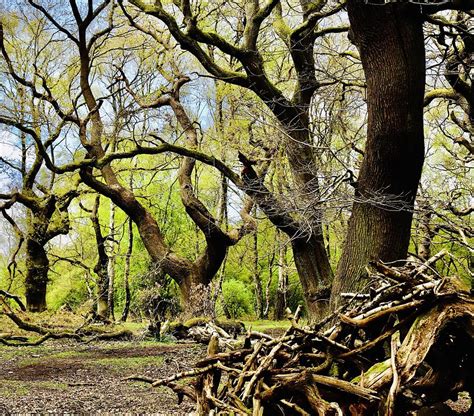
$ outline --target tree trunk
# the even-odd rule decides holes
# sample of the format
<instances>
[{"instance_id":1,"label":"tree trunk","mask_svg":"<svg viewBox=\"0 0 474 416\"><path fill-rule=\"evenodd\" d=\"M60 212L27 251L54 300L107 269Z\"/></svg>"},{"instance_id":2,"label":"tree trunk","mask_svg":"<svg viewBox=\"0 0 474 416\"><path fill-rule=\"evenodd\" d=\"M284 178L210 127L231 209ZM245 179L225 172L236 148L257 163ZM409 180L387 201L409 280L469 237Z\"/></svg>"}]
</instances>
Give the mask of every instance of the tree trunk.
<instances>
[{"instance_id":1,"label":"tree trunk","mask_svg":"<svg viewBox=\"0 0 474 416\"><path fill-rule=\"evenodd\" d=\"M122 314L121 321L124 322L126 321L129 313L131 298L130 287L129 283L130 267L131 258L133 249L133 222L129 217L128 221L128 228L129 240L127 252L125 257L124 280L125 302Z\"/></svg>"},{"instance_id":2,"label":"tree trunk","mask_svg":"<svg viewBox=\"0 0 474 416\"><path fill-rule=\"evenodd\" d=\"M100 203L100 197L97 195L91 214L91 220L93 227L96 241L98 257L94 270L97 276L97 303L96 312L98 317L104 319L108 319L109 315L108 298L108 293L109 281L108 270L109 258L105 249L105 239L102 234L98 214Z\"/></svg>"},{"instance_id":3,"label":"tree trunk","mask_svg":"<svg viewBox=\"0 0 474 416\"><path fill-rule=\"evenodd\" d=\"M333 277L333 273L326 250L324 242L322 222L322 213L320 207L317 203L320 195L319 182L317 175L318 169L310 143L309 128L309 119L306 113L300 115L300 129L292 128L287 124L287 131L293 142L287 146L287 155L296 187L296 198L300 209L305 212L305 216L301 223L301 229L298 236L291 236L293 254L300 281L303 289L307 310L310 320L316 321L324 317L329 309L329 298Z\"/></svg>"},{"instance_id":4,"label":"tree trunk","mask_svg":"<svg viewBox=\"0 0 474 416\"><path fill-rule=\"evenodd\" d=\"M423 104L425 77L424 43L421 14L418 6L393 4L382 7L366 5L356 0L350 0L348 6L352 39L359 50L367 82L368 127L365 155L358 178L354 204L342 255L332 289L332 304L336 306L340 292L362 290L366 285L366 267L370 260L394 261L406 258L409 241L413 207L424 159L423 114Z\"/></svg>"},{"instance_id":5,"label":"tree trunk","mask_svg":"<svg viewBox=\"0 0 474 416\"><path fill-rule=\"evenodd\" d=\"M274 320L283 320L285 316L285 310L287 306L287 298L286 298L288 283L288 278L286 260L286 246L283 241L280 241L279 253L278 268L278 282L274 315Z\"/></svg>"},{"instance_id":6,"label":"tree trunk","mask_svg":"<svg viewBox=\"0 0 474 416\"><path fill-rule=\"evenodd\" d=\"M262 319L263 315L263 291L260 273L259 263L258 244L258 232L254 232L252 237L253 243L253 278L255 297L255 309L257 319ZM256 209L254 209L254 215L256 218Z\"/></svg>"},{"instance_id":7,"label":"tree trunk","mask_svg":"<svg viewBox=\"0 0 474 416\"><path fill-rule=\"evenodd\" d=\"M272 253L269 259L268 267L268 271L269 273L265 288L265 306L263 312L263 316L264 320L269 318L270 304L270 291L273 279L274 265L274 263L276 255L276 247L274 246L272 250Z\"/></svg>"},{"instance_id":8,"label":"tree trunk","mask_svg":"<svg viewBox=\"0 0 474 416\"><path fill-rule=\"evenodd\" d=\"M41 312L47 309L46 299L46 295L48 279L49 261L45 250L42 244L33 239L27 238L26 243L26 266L25 293L28 312Z\"/></svg>"},{"instance_id":9,"label":"tree trunk","mask_svg":"<svg viewBox=\"0 0 474 416\"><path fill-rule=\"evenodd\" d=\"M418 251L418 255L422 261L427 261L431 256L431 248L433 239L436 233L434 228L431 224L433 213L428 201L423 200L419 202L418 234L419 233L418 239L419 239L418 245L417 247Z\"/></svg>"},{"instance_id":10,"label":"tree trunk","mask_svg":"<svg viewBox=\"0 0 474 416\"><path fill-rule=\"evenodd\" d=\"M322 236L313 236L308 239L304 238L300 238L292 240L292 247L295 263L303 291L310 321L316 321L326 316L329 310L329 300L331 288L331 279L332 273L329 262L322 262L321 259L327 256L326 255Z\"/></svg>"},{"instance_id":11,"label":"tree trunk","mask_svg":"<svg viewBox=\"0 0 474 416\"><path fill-rule=\"evenodd\" d=\"M215 313L215 306L213 301L214 297L211 295L212 289L210 281L207 281L196 273L188 276L180 283L181 304L184 309L182 313L183 319L188 319L196 317L214 317Z\"/></svg>"},{"instance_id":12,"label":"tree trunk","mask_svg":"<svg viewBox=\"0 0 474 416\"><path fill-rule=\"evenodd\" d=\"M115 209L116 205L110 200L110 210L109 231L110 251L107 274L108 272L108 294L107 292L108 300L107 298L109 312L109 316L115 321L114 306L114 296L115 274Z\"/></svg>"}]
</instances>

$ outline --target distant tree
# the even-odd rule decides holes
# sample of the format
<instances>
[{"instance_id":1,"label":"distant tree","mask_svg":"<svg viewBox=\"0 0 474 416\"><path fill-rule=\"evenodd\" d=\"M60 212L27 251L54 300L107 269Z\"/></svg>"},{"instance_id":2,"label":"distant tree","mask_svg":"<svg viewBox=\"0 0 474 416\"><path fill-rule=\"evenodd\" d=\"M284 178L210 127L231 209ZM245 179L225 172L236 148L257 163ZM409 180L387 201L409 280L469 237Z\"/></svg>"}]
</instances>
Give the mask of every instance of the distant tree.
<instances>
[{"instance_id":1,"label":"distant tree","mask_svg":"<svg viewBox=\"0 0 474 416\"><path fill-rule=\"evenodd\" d=\"M10 185L9 191L0 195L0 199L4 200L0 207L3 217L11 224L19 238L19 245L14 256L16 257L23 245L25 256L25 277L24 282L27 310L34 312L41 312L45 310L49 268L47 244L57 236L68 234L70 229L68 209L73 199L79 195L77 188L77 180L70 180L68 185L64 180L46 170L43 152L52 151L54 141L60 136L62 125L56 127L48 122L43 103L35 100L34 94L25 86L12 84L10 92L10 99L1 103L0 124L4 132L11 136L15 142L11 145L20 149L20 155L0 155L0 161L16 178ZM26 216L23 220L13 213L16 209L18 213L18 203L25 208ZM0 25L0 44L4 53L3 39L3 30ZM7 58L6 63L7 67L11 67L11 63ZM31 43L40 42L37 37Z\"/></svg>"}]
</instances>

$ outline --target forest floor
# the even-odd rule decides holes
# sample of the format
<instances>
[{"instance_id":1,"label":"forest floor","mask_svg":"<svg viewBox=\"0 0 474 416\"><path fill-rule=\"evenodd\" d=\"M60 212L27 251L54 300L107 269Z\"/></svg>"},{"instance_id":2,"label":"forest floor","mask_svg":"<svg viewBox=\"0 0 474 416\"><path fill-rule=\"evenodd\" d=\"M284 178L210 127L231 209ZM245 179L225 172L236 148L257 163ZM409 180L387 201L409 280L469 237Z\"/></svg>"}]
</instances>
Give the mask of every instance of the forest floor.
<instances>
[{"instance_id":1,"label":"forest floor","mask_svg":"<svg viewBox=\"0 0 474 416\"><path fill-rule=\"evenodd\" d=\"M147 340L142 335L145 331L146 324L127 324L127 329L131 329L138 335L135 341L96 341L88 343L81 343L71 340L49 340L38 346L4 346L0 344L0 415L27 414L125 414L186 415L193 411L193 404L186 399L179 405L176 395L166 387L152 388L147 384L140 382L124 381L123 378L133 375L141 375L155 379L174 375L178 372L192 369L194 363L206 355L206 346L192 342L182 343L175 342L163 343ZM78 317L71 314L56 321L57 316L45 315L37 319L39 323L47 323L66 329L77 327L79 322ZM251 324L257 330L266 332L274 336L282 332L284 327L288 326L288 322L259 321ZM0 317L0 332L7 332L34 338L34 334L19 330L4 317Z\"/></svg>"},{"instance_id":2,"label":"forest floor","mask_svg":"<svg viewBox=\"0 0 474 416\"><path fill-rule=\"evenodd\" d=\"M205 355L205 347L197 344L170 344L146 341L138 342L122 341L96 342L84 345L73 341L60 341L56 340L34 347L12 347L0 346L0 414L39 413L79 414L118 413L177 415L186 415L194 408L191 403L185 400L178 406L175 393L165 387L151 388L148 384L121 380L133 374L138 374L153 378L160 378L170 376L178 372L191 369L194 363Z\"/></svg>"}]
</instances>

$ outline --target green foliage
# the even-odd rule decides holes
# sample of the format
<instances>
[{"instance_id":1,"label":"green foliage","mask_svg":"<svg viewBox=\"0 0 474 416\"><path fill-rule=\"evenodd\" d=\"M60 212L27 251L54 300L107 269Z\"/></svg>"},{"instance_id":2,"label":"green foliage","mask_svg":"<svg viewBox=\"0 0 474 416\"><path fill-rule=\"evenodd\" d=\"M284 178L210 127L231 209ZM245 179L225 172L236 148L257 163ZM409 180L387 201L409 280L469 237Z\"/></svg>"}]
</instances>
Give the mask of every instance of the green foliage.
<instances>
[{"instance_id":1,"label":"green foliage","mask_svg":"<svg viewBox=\"0 0 474 416\"><path fill-rule=\"evenodd\" d=\"M47 293L47 302L48 306L51 310L55 311L64 305L72 310L76 310L81 305L89 298L85 280L79 270L73 268L71 272L66 272L67 266L63 264L59 269L62 273L59 275L54 276L49 285L49 289Z\"/></svg>"},{"instance_id":2,"label":"green foliage","mask_svg":"<svg viewBox=\"0 0 474 416\"><path fill-rule=\"evenodd\" d=\"M236 319L251 313L252 309L252 294L247 285L240 281L235 279L231 279L223 283L223 301L221 307L227 312L231 319Z\"/></svg>"}]
</instances>

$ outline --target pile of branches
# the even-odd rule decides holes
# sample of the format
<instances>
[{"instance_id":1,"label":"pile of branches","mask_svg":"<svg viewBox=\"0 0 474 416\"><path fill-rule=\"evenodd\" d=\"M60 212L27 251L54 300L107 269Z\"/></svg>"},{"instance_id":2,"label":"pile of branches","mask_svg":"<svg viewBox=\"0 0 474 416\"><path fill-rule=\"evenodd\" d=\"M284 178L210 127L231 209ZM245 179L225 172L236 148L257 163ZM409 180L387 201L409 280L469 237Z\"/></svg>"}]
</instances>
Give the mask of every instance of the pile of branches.
<instances>
[{"instance_id":1,"label":"pile of branches","mask_svg":"<svg viewBox=\"0 0 474 416\"><path fill-rule=\"evenodd\" d=\"M373 263L371 272L372 284L369 293L343 294L347 302L331 316L313 326L302 326L299 321L300 308L289 316L292 325L282 336L276 337L249 330L242 348L220 353L217 335L210 340L207 357L199 362L193 370L158 380L134 376L127 378L148 382L155 387L166 386L177 392L180 401L185 395L197 403L197 414L276 415L373 415L415 414L420 409L430 410L430 406L445 406L444 401L457 398L458 392L467 391L474 398L474 300L470 291L457 278L441 277L432 270L433 263L447 253L442 252L422 265L408 264L402 267L394 267L381 263ZM183 379L190 379L186 384L177 382Z\"/></svg>"}]
</instances>

